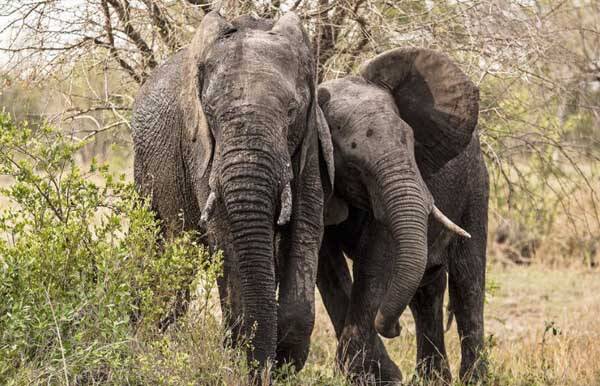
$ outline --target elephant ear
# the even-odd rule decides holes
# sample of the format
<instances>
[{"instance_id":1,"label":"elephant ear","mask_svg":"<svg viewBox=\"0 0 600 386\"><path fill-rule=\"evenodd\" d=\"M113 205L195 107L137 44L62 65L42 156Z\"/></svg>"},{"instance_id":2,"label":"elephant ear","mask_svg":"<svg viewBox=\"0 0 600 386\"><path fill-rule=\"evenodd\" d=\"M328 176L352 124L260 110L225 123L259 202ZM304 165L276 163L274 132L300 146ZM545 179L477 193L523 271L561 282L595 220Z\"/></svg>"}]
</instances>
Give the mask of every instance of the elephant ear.
<instances>
[{"instance_id":1,"label":"elephant ear","mask_svg":"<svg viewBox=\"0 0 600 386\"><path fill-rule=\"evenodd\" d=\"M187 51L186 65L184 78L186 82L182 90L182 98L184 114L184 133L191 142L199 144L201 159L199 160L198 171L200 177L205 174L214 151L214 139L206 120L200 97L203 85L204 59L208 50L219 37L235 31L235 27L224 19L218 12L213 11L206 15L199 26Z\"/></svg>"},{"instance_id":2,"label":"elephant ear","mask_svg":"<svg viewBox=\"0 0 600 386\"><path fill-rule=\"evenodd\" d=\"M316 111L316 123L319 141L320 159L320 163L325 166L321 169L325 169L328 180L324 183L325 189L325 203L330 198L333 193L334 189L335 172L333 152L333 145L330 130L324 115L316 100L314 103ZM321 175L325 175L324 171Z\"/></svg>"},{"instance_id":3,"label":"elephant ear","mask_svg":"<svg viewBox=\"0 0 600 386\"><path fill-rule=\"evenodd\" d=\"M428 175L436 171L462 151L469 143L478 120L479 100L479 90L451 59L444 54L427 49L399 48L382 53L362 66L360 73L366 80L392 92L400 117L413 128L415 139L415 155L422 174Z\"/></svg>"}]
</instances>

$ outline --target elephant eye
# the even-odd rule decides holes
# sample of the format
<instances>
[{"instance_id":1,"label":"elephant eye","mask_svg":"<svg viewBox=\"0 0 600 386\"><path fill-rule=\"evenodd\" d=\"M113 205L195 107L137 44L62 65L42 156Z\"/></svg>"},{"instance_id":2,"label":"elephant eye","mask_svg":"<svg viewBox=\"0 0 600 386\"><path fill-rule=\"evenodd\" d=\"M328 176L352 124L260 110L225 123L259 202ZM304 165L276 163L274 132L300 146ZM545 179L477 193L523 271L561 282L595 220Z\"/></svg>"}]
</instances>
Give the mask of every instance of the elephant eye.
<instances>
[{"instance_id":1,"label":"elephant eye","mask_svg":"<svg viewBox=\"0 0 600 386\"><path fill-rule=\"evenodd\" d=\"M296 120L297 112L298 110L297 105L293 104L291 104L288 109L287 113L288 119L288 123L292 123Z\"/></svg>"},{"instance_id":2,"label":"elephant eye","mask_svg":"<svg viewBox=\"0 0 600 386\"><path fill-rule=\"evenodd\" d=\"M287 113L289 118L291 118L295 117L297 109L296 105L290 105L290 107L288 109L288 113Z\"/></svg>"}]
</instances>

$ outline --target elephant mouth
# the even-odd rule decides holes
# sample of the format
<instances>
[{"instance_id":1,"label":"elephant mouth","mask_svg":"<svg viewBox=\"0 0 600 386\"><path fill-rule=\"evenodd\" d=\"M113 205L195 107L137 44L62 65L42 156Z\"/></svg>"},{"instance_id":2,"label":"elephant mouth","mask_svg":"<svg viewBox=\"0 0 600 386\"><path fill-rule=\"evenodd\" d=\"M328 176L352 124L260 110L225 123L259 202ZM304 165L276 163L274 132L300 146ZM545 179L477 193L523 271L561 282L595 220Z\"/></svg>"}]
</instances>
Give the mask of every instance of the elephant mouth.
<instances>
[{"instance_id":1,"label":"elephant mouth","mask_svg":"<svg viewBox=\"0 0 600 386\"><path fill-rule=\"evenodd\" d=\"M281 178L281 180L286 181L283 186L279 195L279 214L276 222L278 226L285 226L290 222L292 213L293 202L291 184L290 178L286 176ZM218 197L217 193L218 189L211 188L210 192L202 210L200 220L201 227L205 228L213 215Z\"/></svg>"}]
</instances>

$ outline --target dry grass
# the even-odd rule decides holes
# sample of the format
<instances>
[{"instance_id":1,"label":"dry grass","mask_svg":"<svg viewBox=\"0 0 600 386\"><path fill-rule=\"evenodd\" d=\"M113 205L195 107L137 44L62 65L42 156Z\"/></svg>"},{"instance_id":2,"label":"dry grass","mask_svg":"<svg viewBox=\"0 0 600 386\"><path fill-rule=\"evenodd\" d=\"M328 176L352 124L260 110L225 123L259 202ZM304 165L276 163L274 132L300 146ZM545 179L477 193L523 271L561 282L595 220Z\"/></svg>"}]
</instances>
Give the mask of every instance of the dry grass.
<instances>
[{"instance_id":1,"label":"dry grass","mask_svg":"<svg viewBox=\"0 0 600 386\"><path fill-rule=\"evenodd\" d=\"M490 363L490 385L579 385L600 385L600 324L598 320L600 309L600 271L570 269L556 270L537 265L504 267L493 265L488 270L488 282L492 284L485 311L486 331L489 344L487 352ZM214 292L208 308L197 306L204 301L199 298L184 320L166 334L145 336L137 334L132 341L130 363L126 366L116 365L108 370L106 375L97 377L95 381L105 384L107 379L131 381L135 384L188 385L247 385L247 370L243 356L237 351L224 348L218 306ZM305 368L300 374L278 378L273 384L291 386L344 386L348 384L343 376L334 370L336 342L333 330L320 298L317 303L317 320L313 334L310 356ZM401 337L386 342L390 354L401 368L406 380L412 379L416 352L414 330L411 316L408 312L402 319L403 329ZM39 375L59 370L50 363L40 368L35 367L21 369L20 375L9 384L21 385L38 384ZM459 340L454 326L445 336L453 376L458 373L460 354ZM74 363L78 358L67 358L68 363ZM55 384L64 384L57 375ZM125 384L120 381L107 384Z\"/></svg>"},{"instance_id":2,"label":"dry grass","mask_svg":"<svg viewBox=\"0 0 600 386\"><path fill-rule=\"evenodd\" d=\"M488 283L492 284L485 311L486 333L488 337L492 384L507 385L600 385L600 322L600 272L596 271L572 269L555 270L536 265L528 267L503 267L495 265L488 269ZM309 373L320 372L331 375L335 353L335 339L333 330L321 302L318 302L316 327L313 336L311 352L307 369ZM416 347L412 318L409 313L402 318L403 330L402 337L385 342L392 357L401 368L406 379L410 379L414 371ZM453 375L457 376L460 357L460 347L455 325L446 335L446 342Z\"/></svg>"}]
</instances>

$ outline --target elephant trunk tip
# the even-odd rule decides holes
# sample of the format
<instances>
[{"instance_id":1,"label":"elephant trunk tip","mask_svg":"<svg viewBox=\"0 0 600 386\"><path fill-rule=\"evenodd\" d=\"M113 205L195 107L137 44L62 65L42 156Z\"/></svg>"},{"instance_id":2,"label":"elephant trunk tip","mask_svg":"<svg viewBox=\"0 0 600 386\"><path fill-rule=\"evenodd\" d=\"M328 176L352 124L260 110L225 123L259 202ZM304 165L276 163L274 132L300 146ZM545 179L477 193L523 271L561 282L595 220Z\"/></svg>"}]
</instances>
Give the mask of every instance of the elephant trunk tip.
<instances>
[{"instance_id":1,"label":"elephant trunk tip","mask_svg":"<svg viewBox=\"0 0 600 386\"><path fill-rule=\"evenodd\" d=\"M400 335L401 329L398 319L390 318L386 317L382 314L381 310L378 310L374 323L376 331L382 336L389 339L394 338Z\"/></svg>"}]
</instances>

